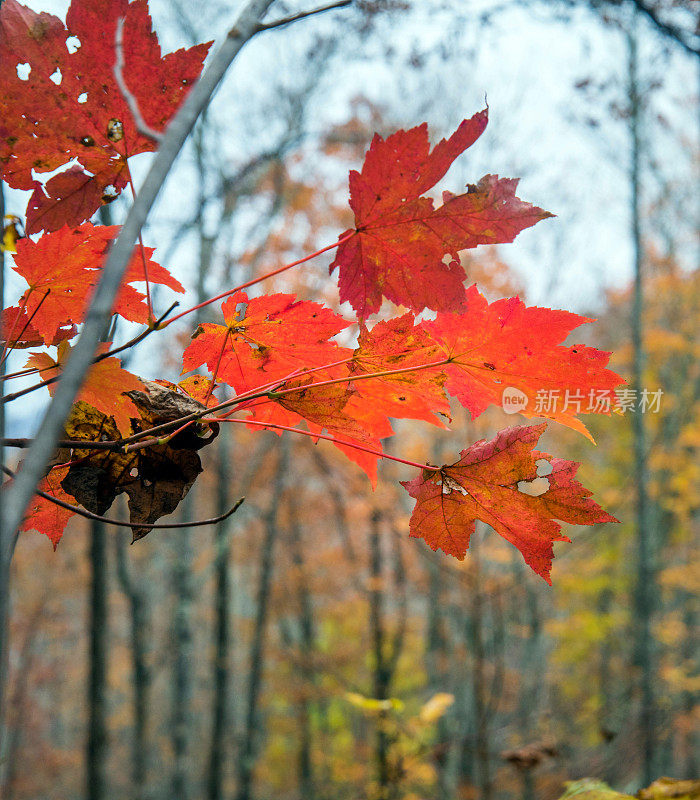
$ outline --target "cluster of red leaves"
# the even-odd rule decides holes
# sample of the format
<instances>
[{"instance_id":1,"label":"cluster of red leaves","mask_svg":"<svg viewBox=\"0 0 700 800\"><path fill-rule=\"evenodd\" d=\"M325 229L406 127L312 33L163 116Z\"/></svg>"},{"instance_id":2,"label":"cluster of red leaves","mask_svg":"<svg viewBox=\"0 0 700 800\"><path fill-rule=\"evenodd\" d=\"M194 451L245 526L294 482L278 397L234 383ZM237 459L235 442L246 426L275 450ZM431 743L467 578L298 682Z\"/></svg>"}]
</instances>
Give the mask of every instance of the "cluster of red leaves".
<instances>
[{"instance_id":1,"label":"cluster of red leaves","mask_svg":"<svg viewBox=\"0 0 700 800\"><path fill-rule=\"evenodd\" d=\"M517 181L487 175L458 196L445 191L439 207L426 195L445 174L454 160L483 134L488 116L486 109L461 124L452 136L431 148L426 124L372 141L361 172L350 172L350 205L355 214L355 228L342 234L330 272L338 268L340 301L348 301L358 316L352 321L319 304L284 293L253 297L232 291L222 306L224 324L202 323L183 354L183 374L206 366L212 377L193 376L176 388L215 413L214 380L234 391L234 404L218 410L224 417L245 411L249 424L279 431L305 425L311 435L329 439L375 479L382 440L392 434L391 418L413 418L444 426L453 397L476 418L490 405L500 405L507 386L526 396L525 417L546 416L588 435L573 406L545 413L534 404L539 391L610 398L621 378L606 368L609 355L584 345L563 345L571 331L590 320L569 312L526 306L518 297L488 303L475 286L466 288L459 252L483 244L507 242L550 214L516 197ZM99 275L105 253L117 230L82 223L127 184L127 156L153 149L153 142L139 133L112 75L116 22L123 17L125 72L148 125L162 130L200 70L208 44L161 57L144 0L73 0L65 25L49 14L36 14L12 0L5 0L0 10L0 158L3 179L14 187L33 190L27 215L28 231L51 231L17 245L14 268L29 284L17 305L2 312L5 347L58 346L57 356L33 352L26 363L44 379L58 375ZM614 520L590 499L589 492L574 479L577 465L532 449L546 426L514 427L467 448L454 465L423 468L418 477L402 484L417 501L409 531L457 558L464 558L477 518L517 546L532 569L549 582L554 541L566 540L556 520L585 525ZM133 400L143 388L142 380L122 369L116 357L96 362L79 396L80 408L92 408L123 438L137 429L138 412ZM182 293L183 287L143 249L135 255L113 312L132 322L148 323L149 308L132 284L149 280ZM71 513L38 497L23 527L44 531L56 544ZM44 490L75 503L63 488L66 467L58 465L46 477ZM380 310L384 298L409 312L367 325L368 318ZM360 326L355 348L342 346L333 339L353 324ZM526 489L546 463L545 490L535 495ZM65 168L42 185L33 176ZM18 63L32 67L28 77L17 74Z\"/></svg>"}]
</instances>

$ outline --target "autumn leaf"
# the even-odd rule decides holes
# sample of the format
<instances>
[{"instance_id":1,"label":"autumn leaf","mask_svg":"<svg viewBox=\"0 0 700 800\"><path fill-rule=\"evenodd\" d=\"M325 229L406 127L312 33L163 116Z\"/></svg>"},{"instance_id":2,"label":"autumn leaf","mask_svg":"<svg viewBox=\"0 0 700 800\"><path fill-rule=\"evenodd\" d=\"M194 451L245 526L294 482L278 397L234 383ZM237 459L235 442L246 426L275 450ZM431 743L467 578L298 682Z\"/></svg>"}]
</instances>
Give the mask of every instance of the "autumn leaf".
<instances>
[{"instance_id":1,"label":"autumn leaf","mask_svg":"<svg viewBox=\"0 0 700 800\"><path fill-rule=\"evenodd\" d=\"M400 317L379 322L370 330L362 326L350 369L350 375L354 378L376 373L393 373L376 378L356 380L354 385L358 393L368 405L381 409L388 417L420 419L445 427L436 414L450 419L450 407L444 388L446 377L444 370L444 357L431 336L422 328L414 325L413 314L406 314ZM426 365L436 362L439 365L425 370Z\"/></svg>"},{"instance_id":2,"label":"autumn leaf","mask_svg":"<svg viewBox=\"0 0 700 800\"><path fill-rule=\"evenodd\" d=\"M29 286L20 299L20 305L24 305L28 315L33 315L31 324L47 343L55 342L60 331L69 325L82 322L90 296L99 279L108 247L119 232L119 226L95 226L88 223L76 228L65 227L53 233L42 235L37 242L25 238L18 242L13 269L25 279ZM133 254L113 311L130 321L144 323L148 322L148 307L144 300L145 296L131 285L145 281L143 262L146 258L149 282L167 286L177 292L184 292L182 285L164 268L152 260L153 248L144 248L143 256L138 250Z\"/></svg>"},{"instance_id":3,"label":"autumn leaf","mask_svg":"<svg viewBox=\"0 0 700 800\"><path fill-rule=\"evenodd\" d=\"M491 304L473 286L467 291L465 311L460 314L438 314L435 320L420 324L438 346L437 352L425 351L424 358L444 357L449 361L444 368L447 377L445 388L469 410L473 417L480 415L490 404L504 406L504 389L516 389L527 399L514 409L528 417L548 417L592 437L576 415L590 411L608 413L615 398L614 388L625 381L606 367L610 354L585 345L565 346L561 344L574 328L593 320L565 311L526 306L518 297L498 300ZM551 396L552 404L541 401Z\"/></svg>"},{"instance_id":4,"label":"autumn leaf","mask_svg":"<svg viewBox=\"0 0 700 800\"><path fill-rule=\"evenodd\" d=\"M127 437L131 432L131 419L139 417L138 410L126 392L132 390L141 390L143 386L141 380L131 373L123 369L119 359L112 357L101 360L92 366L76 398L84 401L109 417L113 417L121 433ZM71 347L66 341L59 346L56 360L46 353L31 353L24 367L38 369L42 380L54 378L59 374L63 363L68 359ZM47 386L49 393L53 396L58 384L53 382Z\"/></svg>"},{"instance_id":5,"label":"autumn leaf","mask_svg":"<svg viewBox=\"0 0 700 800\"><path fill-rule=\"evenodd\" d=\"M344 382L315 386L310 384L318 382L319 376L316 372L313 377L299 378L285 382L272 396L272 402L266 398L261 398L246 406L253 420L293 427L304 421L311 432L318 434L326 433L338 439L332 443L351 460L363 469L374 487L377 481L377 465L382 449L381 440L393 434L393 430L384 410L369 403L357 391L352 383ZM333 380L327 377L330 373L321 373L322 377ZM368 448L371 452L360 448Z\"/></svg>"},{"instance_id":6,"label":"autumn leaf","mask_svg":"<svg viewBox=\"0 0 700 800\"><path fill-rule=\"evenodd\" d=\"M590 499L591 492L574 479L579 465L533 449L547 425L541 425L513 427L500 431L492 441L481 440L460 453L460 460L454 464L424 471L413 480L401 483L417 502L410 521L410 536L423 538L434 550L439 549L462 560L465 556L477 520L484 522L519 549L527 564L549 584L554 541L570 541L562 532L557 520L580 525L617 521ZM536 480L547 487L530 483ZM525 493L529 482L531 494Z\"/></svg>"},{"instance_id":7,"label":"autumn leaf","mask_svg":"<svg viewBox=\"0 0 700 800\"><path fill-rule=\"evenodd\" d=\"M13 306L2 310L0 326L0 345L13 349L24 349L44 345L57 345L63 340L72 338L77 332L77 327L72 324L62 325L56 331L52 339L46 342L38 331L24 308L20 306Z\"/></svg>"},{"instance_id":8,"label":"autumn leaf","mask_svg":"<svg viewBox=\"0 0 700 800\"><path fill-rule=\"evenodd\" d=\"M515 197L517 181L488 175L461 195L443 193L443 205L435 208L432 199L422 195L443 177L455 159L478 138L486 127L488 115L485 109L462 123L449 139L441 141L430 151L427 124L394 133L385 140L375 134L361 172L350 171L350 205L355 214L355 229L344 232L330 271L339 268L340 301L349 301L361 320L379 310L383 297L419 313L426 308L442 311L461 311L465 303L464 282L466 275L459 261L459 251L482 244L509 242L522 230L552 215Z\"/></svg>"},{"instance_id":9,"label":"autumn leaf","mask_svg":"<svg viewBox=\"0 0 700 800\"><path fill-rule=\"evenodd\" d=\"M13 188L33 190L26 225L29 233L79 224L90 217L101 204L112 200L128 183L127 157L156 149L156 141L140 133L112 73L116 58L115 37L117 21L124 18L123 47L125 81L136 99L145 122L152 128L162 132L197 78L210 45L204 44L162 56L145 0L72 0L65 23L52 14L35 12L13 0L4 0L0 6L0 161L3 179ZM65 168L42 185L33 175L50 172Z\"/></svg>"},{"instance_id":10,"label":"autumn leaf","mask_svg":"<svg viewBox=\"0 0 700 800\"><path fill-rule=\"evenodd\" d=\"M221 304L226 325L206 323L200 325L183 355L183 375L206 363L209 370L239 393L247 391L276 380L282 380L294 373L333 363L351 353L328 339L346 328L350 323L339 315L317 303L296 300L293 294L275 294L250 299L241 291Z\"/></svg>"},{"instance_id":11,"label":"autumn leaf","mask_svg":"<svg viewBox=\"0 0 700 800\"><path fill-rule=\"evenodd\" d=\"M61 483L62 488L91 513L104 515L120 492L129 497L130 522L134 523L133 536L135 540L144 537L150 530L147 526L175 510L202 470L197 450L213 441L219 426L202 425L208 429L208 436L199 436L195 426L191 426L167 442L127 452L120 450L94 450L76 445L71 452L71 465ZM140 431L162 422L178 420L192 411L201 411L205 407L194 399L147 381L141 388L130 392L130 399L137 407L135 430ZM65 427L65 436L72 440L90 442L116 441L121 437L113 419L82 399L73 405Z\"/></svg>"},{"instance_id":12,"label":"autumn leaf","mask_svg":"<svg viewBox=\"0 0 700 800\"><path fill-rule=\"evenodd\" d=\"M35 530L47 536L52 543L55 550L70 519L75 516L74 512L64 508L39 495L34 495L19 531ZM57 499L76 506L75 498L63 489L61 483L67 475L69 467L65 466L57 466L52 469L39 485L39 489Z\"/></svg>"}]
</instances>

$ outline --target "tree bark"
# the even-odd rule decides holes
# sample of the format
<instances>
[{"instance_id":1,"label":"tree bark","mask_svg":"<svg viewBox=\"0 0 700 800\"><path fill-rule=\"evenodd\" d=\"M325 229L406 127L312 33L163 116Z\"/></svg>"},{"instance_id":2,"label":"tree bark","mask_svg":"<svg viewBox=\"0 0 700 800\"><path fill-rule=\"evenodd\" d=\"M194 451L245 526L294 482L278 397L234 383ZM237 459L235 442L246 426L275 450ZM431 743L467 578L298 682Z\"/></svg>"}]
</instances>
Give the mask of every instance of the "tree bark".
<instances>
[{"instance_id":1,"label":"tree bark","mask_svg":"<svg viewBox=\"0 0 700 800\"><path fill-rule=\"evenodd\" d=\"M238 786L236 800L251 800L253 773L258 754L258 744L260 740L260 732L258 728L258 706L262 685L269 604L274 566L274 549L278 534L278 514L288 468L288 460L282 448L275 477L271 502L265 518L265 534L260 553L260 573L257 597L257 610L250 654L250 665L244 729L238 761L237 776Z\"/></svg>"},{"instance_id":2,"label":"tree bark","mask_svg":"<svg viewBox=\"0 0 700 800\"><path fill-rule=\"evenodd\" d=\"M149 694L151 679L147 658L149 635L149 624L148 597L142 586L130 573L127 561L127 552L128 534L120 531L115 534L117 569L117 576L122 590L126 597L129 608L130 642L133 676L133 727L131 751L132 789L134 800L144 800L148 796L149 744L147 733L148 726Z\"/></svg>"},{"instance_id":3,"label":"tree bark","mask_svg":"<svg viewBox=\"0 0 700 800\"><path fill-rule=\"evenodd\" d=\"M299 648L301 677L303 681L302 693L298 706L299 741L298 762L299 788L301 797L305 800L316 800L316 785L312 759L313 737L311 726L311 701L309 695L315 684L315 671L313 665L315 646L315 630L312 598L306 583L305 560L297 496L293 491L289 497L290 539L292 560L297 573L297 597L300 633ZM291 445L288 438L284 444L288 449Z\"/></svg>"},{"instance_id":4,"label":"tree bark","mask_svg":"<svg viewBox=\"0 0 700 800\"><path fill-rule=\"evenodd\" d=\"M0 492L0 785L2 785L7 753L6 734L6 705L9 656L10 592L10 554L11 548L10 539L3 524L4 514L4 492ZM4 403L0 402L0 464L5 465L5 450L1 443L5 436L5 416ZM4 308L4 274L5 262L4 251L0 248L0 308ZM4 221L5 210L3 181L0 181L0 221ZM5 373L5 363L0 365L0 377ZM0 323L0 340L2 333Z\"/></svg>"},{"instance_id":5,"label":"tree bark","mask_svg":"<svg viewBox=\"0 0 700 800\"><path fill-rule=\"evenodd\" d=\"M370 622L373 650L373 698L380 701L388 700L391 676L388 666L385 651L384 602L383 569L380 533L381 512L376 508L372 513L370 524L369 542L370 548ZM376 732L375 760L378 788L377 797L381 800L389 800L391 788L391 780L389 760L389 740L380 716Z\"/></svg>"},{"instance_id":6,"label":"tree bark","mask_svg":"<svg viewBox=\"0 0 700 800\"><path fill-rule=\"evenodd\" d=\"M93 521L90 527L90 552L91 576L89 622L89 662L88 707L89 715L86 760L86 800L106 800L108 793L106 770L107 742L107 684L108 614L108 581L106 535L105 523Z\"/></svg>"},{"instance_id":7,"label":"tree bark","mask_svg":"<svg viewBox=\"0 0 700 800\"><path fill-rule=\"evenodd\" d=\"M213 696L211 745L208 774L208 800L223 800L223 791L227 721L227 714L229 699L230 601L229 563L231 554L229 524L227 519L217 525L214 535L215 559L215 611ZM231 477L229 468L228 429L224 425L219 435L217 477L217 513L224 513L229 506L229 485Z\"/></svg>"},{"instance_id":8,"label":"tree bark","mask_svg":"<svg viewBox=\"0 0 700 800\"><path fill-rule=\"evenodd\" d=\"M192 608L194 597L191 569L192 556L191 529L183 528L174 530L175 558L172 577L175 602L172 639L174 651L172 693L172 728L171 737L174 759L172 779L172 800L188 800L191 796L191 766L189 761L191 732L191 710L194 661L192 647ZM183 518L192 519L193 496L191 491L181 503Z\"/></svg>"},{"instance_id":9,"label":"tree bark","mask_svg":"<svg viewBox=\"0 0 700 800\"><path fill-rule=\"evenodd\" d=\"M491 800L493 792L491 773L490 751L489 712L486 684L486 660L483 625L484 619L484 600L481 583L480 537L483 532L483 525L477 523L475 531L470 540L470 549L474 572L471 621L472 644L474 657L473 687L476 722L476 736L475 749L480 788L480 800Z\"/></svg>"},{"instance_id":10,"label":"tree bark","mask_svg":"<svg viewBox=\"0 0 700 800\"><path fill-rule=\"evenodd\" d=\"M653 604L655 575L653 560L653 533L649 500L648 437L644 415L638 408L631 416L634 448L634 475L636 494L637 572L634 603L635 616L634 661L640 672L640 718L643 786L649 785L655 777L655 734L656 716L654 690L654 648L651 625L654 608ZM630 209L634 275L634 287L631 326L633 353L632 385L638 399L643 389L645 358L643 334L644 293L642 225L641 210L642 107L637 44L636 20L633 15L631 27L627 34L630 159Z\"/></svg>"}]
</instances>

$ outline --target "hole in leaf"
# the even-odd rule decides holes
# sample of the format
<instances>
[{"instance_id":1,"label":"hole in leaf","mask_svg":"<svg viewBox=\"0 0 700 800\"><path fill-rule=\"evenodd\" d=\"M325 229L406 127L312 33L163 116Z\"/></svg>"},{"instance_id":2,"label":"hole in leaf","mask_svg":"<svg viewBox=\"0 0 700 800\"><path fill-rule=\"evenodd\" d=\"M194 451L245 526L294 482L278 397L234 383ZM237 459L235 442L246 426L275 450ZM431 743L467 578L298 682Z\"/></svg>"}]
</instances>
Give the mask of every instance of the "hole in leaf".
<instances>
[{"instance_id":1,"label":"hole in leaf","mask_svg":"<svg viewBox=\"0 0 700 800\"><path fill-rule=\"evenodd\" d=\"M57 85L60 85L62 80L62 74L60 68L56 68L53 74L49 76L49 79Z\"/></svg>"},{"instance_id":2,"label":"hole in leaf","mask_svg":"<svg viewBox=\"0 0 700 800\"><path fill-rule=\"evenodd\" d=\"M544 477L552 473L553 468L550 462L545 459L539 459L536 461L537 469L537 473L538 477Z\"/></svg>"},{"instance_id":3,"label":"hole in leaf","mask_svg":"<svg viewBox=\"0 0 700 800\"><path fill-rule=\"evenodd\" d=\"M78 96L77 101L78 103L82 104L86 103L88 98L88 95L85 91Z\"/></svg>"},{"instance_id":4,"label":"hole in leaf","mask_svg":"<svg viewBox=\"0 0 700 800\"><path fill-rule=\"evenodd\" d=\"M538 477L531 481L521 481L517 483L518 491L526 495L537 497L543 495L549 489L550 485L549 480L545 477Z\"/></svg>"},{"instance_id":5,"label":"hole in leaf","mask_svg":"<svg viewBox=\"0 0 700 800\"><path fill-rule=\"evenodd\" d=\"M138 469L135 467L133 467L130 471L130 473L129 473L132 478L134 478L138 477Z\"/></svg>"},{"instance_id":6,"label":"hole in leaf","mask_svg":"<svg viewBox=\"0 0 700 800\"><path fill-rule=\"evenodd\" d=\"M117 142L124 138L124 129L122 121L115 118L113 118L108 121L107 128L107 138L113 142Z\"/></svg>"},{"instance_id":7,"label":"hole in leaf","mask_svg":"<svg viewBox=\"0 0 700 800\"><path fill-rule=\"evenodd\" d=\"M107 204L113 202L117 198L118 194L115 186L110 184L104 188L101 200L103 204Z\"/></svg>"},{"instance_id":8,"label":"hole in leaf","mask_svg":"<svg viewBox=\"0 0 700 800\"><path fill-rule=\"evenodd\" d=\"M28 80L29 76L31 72L31 65L28 63L19 63L16 68L17 74L19 79L24 81Z\"/></svg>"},{"instance_id":9,"label":"hole in leaf","mask_svg":"<svg viewBox=\"0 0 700 800\"><path fill-rule=\"evenodd\" d=\"M80 39L76 36L69 36L66 40L66 47L69 53L74 53L80 48L81 44Z\"/></svg>"}]
</instances>

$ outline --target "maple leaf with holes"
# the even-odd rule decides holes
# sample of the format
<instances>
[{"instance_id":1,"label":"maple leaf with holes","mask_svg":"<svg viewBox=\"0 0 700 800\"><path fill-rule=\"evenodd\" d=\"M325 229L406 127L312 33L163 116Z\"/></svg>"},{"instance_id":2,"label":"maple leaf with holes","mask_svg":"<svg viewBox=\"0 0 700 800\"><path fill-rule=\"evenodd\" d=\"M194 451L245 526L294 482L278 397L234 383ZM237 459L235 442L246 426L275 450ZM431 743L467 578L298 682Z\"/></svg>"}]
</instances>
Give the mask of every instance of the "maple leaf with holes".
<instances>
[{"instance_id":1,"label":"maple leaf with holes","mask_svg":"<svg viewBox=\"0 0 700 800\"><path fill-rule=\"evenodd\" d=\"M383 297L418 313L427 308L442 311L461 311L465 302L464 282L466 275L459 261L459 251L479 245L511 242L519 232L552 215L515 197L517 181L488 174L461 196L444 192L442 205L435 209L432 199L424 196L445 174L455 159L476 141L486 127L488 116L486 109L461 123L453 135L430 149L427 125L398 131L385 140L375 134L361 172L350 171L350 205L355 214L355 229L347 231L340 238L351 237L340 244L329 271L339 268L340 301L349 301L361 320L378 311Z\"/></svg>"},{"instance_id":2,"label":"maple leaf with holes","mask_svg":"<svg viewBox=\"0 0 700 800\"><path fill-rule=\"evenodd\" d=\"M549 584L554 541L571 541L562 532L557 520L580 525L618 521L590 499L591 492L576 480L577 463L556 458L533 449L547 425L513 427L503 430L491 441L481 440L461 452L459 462L424 472L411 481L401 482L409 494L417 500L410 522L410 535L424 539L435 550L439 549L461 560L465 557L476 520L482 521L519 549L526 563ZM547 461L552 470L546 475L547 489L538 495L526 494L521 483L538 479L538 461Z\"/></svg>"},{"instance_id":3,"label":"maple leaf with holes","mask_svg":"<svg viewBox=\"0 0 700 800\"><path fill-rule=\"evenodd\" d=\"M143 390L143 383L139 378L121 367L121 361L113 356L98 362L92 366L76 398L85 401L108 417L112 416L121 433L126 437L131 433L130 420L139 417L138 409L125 392ZM70 353L70 346L66 341L59 345L56 359L45 353L31 353L24 367L37 369L43 381L57 376ZM52 397L57 387L56 382L46 386ZM103 351L108 348L109 343L104 343L100 346Z\"/></svg>"},{"instance_id":4,"label":"maple leaf with holes","mask_svg":"<svg viewBox=\"0 0 700 800\"><path fill-rule=\"evenodd\" d=\"M31 318L31 325L47 343L54 343L66 328L83 320L89 299L99 279L108 248L119 231L119 226L95 226L88 223L76 228L65 227L53 233L45 234L36 241L26 239L18 240L13 269L30 284L18 302ZM165 285L177 292L184 292L182 285L164 268L152 260L153 248L146 247L134 253L115 303L114 312L132 322L147 323L148 309L144 295L130 284L145 282L143 262L145 258L150 283Z\"/></svg>"},{"instance_id":5,"label":"maple leaf with holes","mask_svg":"<svg viewBox=\"0 0 700 800\"><path fill-rule=\"evenodd\" d=\"M423 356L433 359L442 357L449 361L443 368L447 378L444 388L476 417L491 404L503 406L504 390L510 388L520 390L527 397L527 406L517 408L526 417L548 417L591 437L577 415L593 409L607 414L615 400L614 388L624 382L615 372L607 369L610 353L580 344L569 346L561 344L573 329L592 320L567 311L527 306L517 297L495 301L490 304L473 285L467 292L465 311L459 315L438 313L435 320L422 322L419 327L428 333L437 346L435 351L428 350ZM538 400L539 394L552 399L551 406Z\"/></svg>"},{"instance_id":6,"label":"maple leaf with holes","mask_svg":"<svg viewBox=\"0 0 700 800\"><path fill-rule=\"evenodd\" d=\"M0 163L3 179L13 188L33 190L27 216L27 231L32 233L81 223L121 192L128 182L127 157L157 149L154 140L140 133L114 78L116 22L123 17L124 80L136 99L145 122L154 130L163 131L197 78L211 43L198 45L162 56L145 0L73 0L64 23L53 14L35 12L14 0L5 0L0 5ZM62 170L43 184L34 178L34 173L44 173ZM29 75L18 74L18 65L29 70Z\"/></svg>"}]
</instances>

